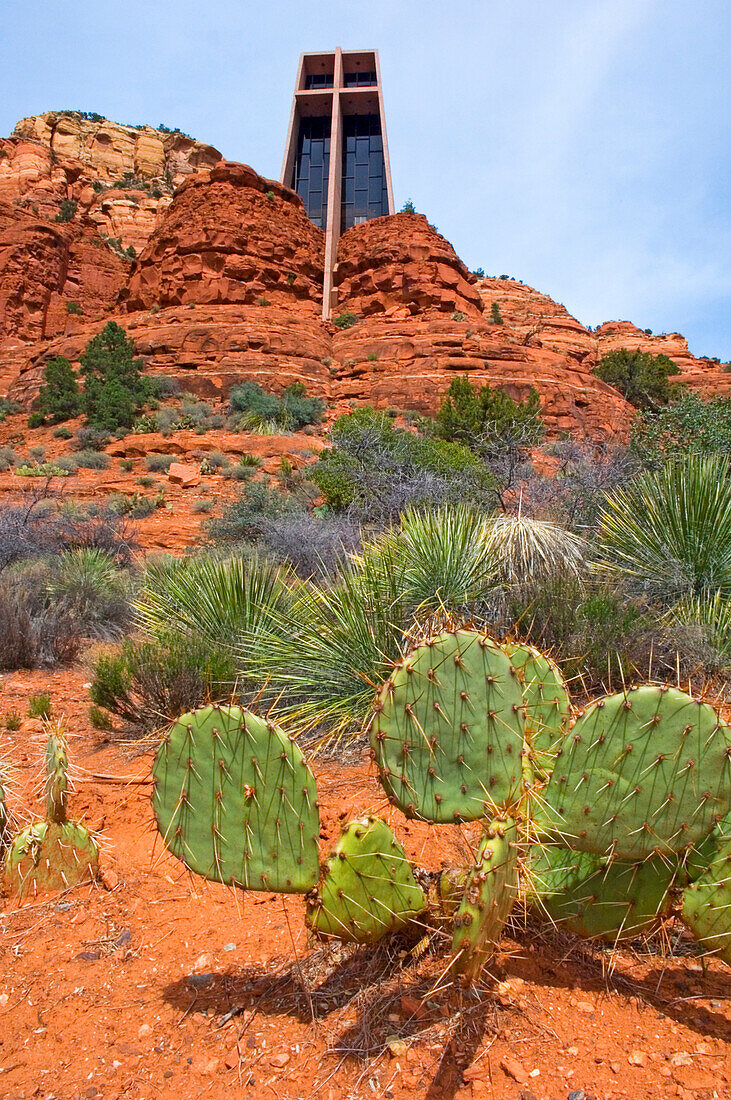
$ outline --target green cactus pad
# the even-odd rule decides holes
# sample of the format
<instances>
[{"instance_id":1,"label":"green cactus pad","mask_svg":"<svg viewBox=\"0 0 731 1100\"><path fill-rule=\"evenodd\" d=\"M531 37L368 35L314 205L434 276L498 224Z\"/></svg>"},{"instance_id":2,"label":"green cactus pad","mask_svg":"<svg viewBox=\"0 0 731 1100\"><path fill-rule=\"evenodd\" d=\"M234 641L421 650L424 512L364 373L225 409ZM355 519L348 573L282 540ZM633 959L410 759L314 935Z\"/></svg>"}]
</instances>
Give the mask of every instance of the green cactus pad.
<instances>
[{"instance_id":1,"label":"green cactus pad","mask_svg":"<svg viewBox=\"0 0 731 1100\"><path fill-rule=\"evenodd\" d=\"M565 739L544 794L546 798L539 815L543 826L560 834L565 844L580 850L638 861L657 850L661 855L677 852L704 839L731 806L731 732L710 707L673 688L645 686L600 699L589 707Z\"/></svg>"},{"instance_id":2,"label":"green cactus pad","mask_svg":"<svg viewBox=\"0 0 731 1100\"><path fill-rule=\"evenodd\" d=\"M449 866L443 870L437 882L437 894L442 913L448 917L453 917L457 912L464 896L466 882L470 871L463 867Z\"/></svg>"},{"instance_id":3,"label":"green cactus pad","mask_svg":"<svg viewBox=\"0 0 731 1100\"><path fill-rule=\"evenodd\" d=\"M61 722L48 725L49 734L45 758L45 786L46 814L48 820L60 824L66 822L66 806L68 794L68 758L67 743L63 731L63 726Z\"/></svg>"},{"instance_id":4,"label":"green cactus pad","mask_svg":"<svg viewBox=\"0 0 731 1100\"><path fill-rule=\"evenodd\" d=\"M99 851L95 841L82 825L72 822L59 823L42 821L37 822L21 831L9 846L6 859L4 884L7 891L20 897L34 896L40 892L66 889L85 881L93 880L98 873Z\"/></svg>"},{"instance_id":5,"label":"green cactus pad","mask_svg":"<svg viewBox=\"0 0 731 1100\"><path fill-rule=\"evenodd\" d=\"M287 738L277 726L235 706L209 706L182 716L173 726L158 749L153 768L154 785L153 808L159 830L171 852L195 872L207 878L246 889L305 894L317 881L319 817L315 780L297 745Z\"/></svg>"},{"instance_id":6,"label":"green cactus pad","mask_svg":"<svg viewBox=\"0 0 731 1100\"><path fill-rule=\"evenodd\" d=\"M319 935L357 943L374 943L387 934L403 927L425 910L428 899L415 881L411 867L402 848L384 821L370 817L360 817L346 825L329 859L323 880L307 899L306 924Z\"/></svg>"},{"instance_id":7,"label":"green cactus pad","mask_svg":"<svg viewBox=\"0 0 731 1100\"><path fill-rule=\"evenodd\" d=\"M478 979L486 963L496 949L501 932L510 913L517 895L518 871L516 822L511 818L505 820L493 820L487 825L474 867L468 876L462 901L456 914L452 945L454 972L461 975L467 985Z\"/></svg>"},{"instance_id":8,"label":"green cactus pad","mask_svg":"<svg viewBox=\"0 0 731 1100\"><path fill-rule=\"evenodd\" d=\"M684 891L683 899L682 918L684 922L709 953L717 955L731 967L731 838L719 847L719 849L704 873Z\"/></svg>"},{"instance_id":9,"label":"green cactus pad","mask_svg":"<svg viewBox=\"0 0 731 1100\"><path fill-rule=\"evenodd\" d=\"M393 672L378 694L370 736L381 783L392 802L408 816L440 823L473 820L492 815L497 807L508 807L517 799L523 786L524 709L521 683L506 654L489 638L471 629L444 633L414 649Z\"/></svg>"},{"instance_id":10,"label":"green cactus pad","mask_svg":"<svg viewBox=\"0 0 731 1100\"><path fill-rule=\"evenodd\" d=\"M710 834L687 852L684 867L688 880L692 882L704 874L710 864L717 856L721 847L731 840L731 811L723 819L716 824Z\"/></svg>"},{"instance_id":11,"label":"green cactus pad","mask_svg":"<svg viewBox=\"0 0 731 1100\"><path fill-rule=\"evenodd\" d=\"M502 646L521 677L526 708L525 725L525 736L531 762L537 773L544 777L550 775L557 754L569 725L571 711L569 695L560 669L553 660L530 645L508 642Z\"/></svg>"},{"instance_id":12,"label":"green cactus pad","mask_svg":"<svg viewBox=\"0 0 731 1100\"><path fill-rule=\"evenodd\" d=\"M549 847L538 851L531 861L529 899L538 911L547 915L553 922L569 929L581 937L616 942L653 931L671 908L671 890L678 868L677 858L664 859L657 855L638 863L621 860L608 861L590 853Z\"/></svg>"}]
</instances>

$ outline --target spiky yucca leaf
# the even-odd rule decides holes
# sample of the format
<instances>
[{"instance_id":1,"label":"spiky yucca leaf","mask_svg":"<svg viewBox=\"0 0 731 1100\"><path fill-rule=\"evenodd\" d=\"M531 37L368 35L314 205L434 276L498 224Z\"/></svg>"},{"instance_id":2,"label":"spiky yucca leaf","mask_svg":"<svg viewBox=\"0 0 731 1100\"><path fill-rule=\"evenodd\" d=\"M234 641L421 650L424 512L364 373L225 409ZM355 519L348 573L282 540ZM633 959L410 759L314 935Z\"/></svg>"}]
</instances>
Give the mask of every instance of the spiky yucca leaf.
<instances>
[{"instance_id":1,"label":"spiky yucca leaf","mask_svg":"<svg viewBox=\"0 0 731 1100\"><path fill-rule=\"evenodd\" d=\"M190 559L176 559L148 567L144 587L135 605L138 622L144 631L153 638L162 638L172 633L226 647L234 646L244 662L251 649L257 646L259 638L271 628L274 616L287 611L292 601L287 570L255 557L246 560L237 556L223 561L209 556Z\"/></svg>"},{"instance_id":2,"label":"spiky yucca leaf","mask_svg":"<svg viewBox=\"0 0 731 1100\"><path fill-rule=\"evenodd\" d=\"M715 593L691 594L684 597L666 613L665 621L682 626L696 626L702 628L707 641L716 651L721 661L731 663L731 599L724 596L721 591Z\"/></svg>"},{"instance_id":3,"label":"spiky yucca leaf","mask_svg":"<svg viewBox=\"0 0 731 1100\"><path fill-rule=\"evenodd\" d=\"M626 576L644 589L669 603L689 595L700 596L707 592L719 592L724 597L731 597L731 482L728 459L716 456L689 455L669 462L661 469L640 474L625 488L616 490L607 497L600 519L599 536L599 564L603 569Z\"/></svg>"},{"instance_id":4,"label":"spiky yucca leaf","mask_svg":"<svg viewBox=\"0 0 731 1100\"><path fill-rule=\"evenodd\" d=\"M582 575L585 550L584 540L557 524L535 519L521 514L495 516L489 522L487 542L487 550L494 558L500 580L508 585L539 581L560 574L578 578Z\"/></svg>"},{"instance_id":5,"label":"spiky yucca leaf","mask_svg":"<svg viewBox=\"0 0 731 1100\"><path fill-rule=\"evenodd\" d=\"M365 548L364 554L375 561L382 555L387 568L391 565L390 554L394 552L402 559L404 592L406 599L414 609L457 611L484 597L498 582L495 555L489 544L489 518L465 503L430 510L409 509L401 515L399 525Z\"/></svg>"},{"instance_id":6,"label":"spiky yucca leaf","mask_svg":"<svg viewBox=\"0 0 731 1100\"><path fill-rule=\"evenodd\" d=\"M304 730L323 725L335 737L361 724L368 713L376 685L388 676L393 663L402 655L405 609L402 568L397 555L387 551L376 562L368 556L357 562L344 563L340 579L334 586L300 585L292 608L271 613L271 629L260 637L257 645L240 652L240 667L244 675L268 684L272 696L283 696L277 711L282 720L296 719L299 728Z\"/></svg>"},{"instance_id":7,"label":"spiky yucca leaf","mask_svg":"<svg viewBox=\"0 0 731 1100\"><path fill-rule=\"evenodd\" d=\"M431 513L405 512L399 525L365 547L362 553L344 563L340 579L334 586L300 585L293 608L274 615L272 630L240 659L243 674L269 683L272 693L281 692L284 703L278 712L282 720L293 717L305 729L323 724L331 734L340 735L350 728L359 727L368 716L374 689L387 678L408 644L405 635L425 613L434 612L445 620L466 610L472 602L486 594L493 583L492 556L486 544L486 520L466 506L445 507Z\"/></svg>"}]
</instances>

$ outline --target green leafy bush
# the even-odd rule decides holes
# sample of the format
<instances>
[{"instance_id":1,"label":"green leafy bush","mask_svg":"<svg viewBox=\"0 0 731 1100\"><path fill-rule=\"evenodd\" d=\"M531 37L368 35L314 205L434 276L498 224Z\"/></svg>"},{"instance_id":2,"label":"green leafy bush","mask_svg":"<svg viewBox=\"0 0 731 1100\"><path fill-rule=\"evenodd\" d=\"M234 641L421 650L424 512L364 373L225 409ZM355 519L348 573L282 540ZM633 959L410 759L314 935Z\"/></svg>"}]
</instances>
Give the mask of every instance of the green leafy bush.
<instances>
[{"instance_id":1,"label":"green leafy bush","mask_svg":"<svg viewBox=\"0 0 731 1100\"><path fill-rule=\"evenodd\" d=\"M477 502L490 500L496 483L483 462L465 446L449 440L431 438L409 430L396 428L388 414L363 406L335 420L330 433L331 448L322 452L317 462L308 468L308 475L320 489L329 507L335 510L352 508L363 518L383 523L410 505L443 503L462 500Z\"/></svg>"},{"instance_id":2,"label":"green leafy bush","mask_svg":"<svg viewBox=\"0 0 731 1100\"><path fill-rule=\"evenodd\" d=\"M689 453L731 455L731 397L720 396L705 398L690 390L683 390L677 399L660 409L644 412L634 420L631 432L631 445L634 452L645 462L660 465L665 458L678 457Z\"/></svg>"},{"instance_id":3,"label":"green leafy bush","mask_svg":"<svg viewBox=\"0 0 731 1100\"><path fill-rule=\"evenodd\" d=\"M67 199L61 202L59 211L53 220L58 223L63 223L72 221L76 214L78 205L75 201Z\"/></svg>"},{"instance_id":4,"label":"green leafy bush","mask_svg":"<svg viewBox=\"0 0 731 1100\"><path fill-rule=\"evenodd\" d=\"M21 407L17 402L8 400L6 397L0 397L0 424L6 419L7 415L17 413L21 411Z\"/></svg>"},{"instance_id":5,"label":"green leafy bush","mask_svg":"<svg viewBox=\"0 0 731 1100\"><path fill-rule=\"evenodd\" d=\"M540 402L537 392L531 387L527 398L523 401L515 401L502 388L485 385L479 388L473 386L466 375L452 381L443 399L435 421L435 432L440 438L461 443L477 451L493 441L509 438L518 441L524 446L534 446L541 440L544 429L540 414Z\"/></svg>"},{"instance_id":6,"label":"green leafy bush","mask_svg":"<svg viewBox=\"0 0 731 1100\"><path fill-rule=\"evenodd\" d=\"M141 374L142 360L135 358L135 344L115 321L109 321L103 330L91 340L80 357L85 385L84 398L84 409L89 425L96 428L113 432L121 428L131 429L136 416L149 396L149 387Z\"/></svg>"},{"instance_id":7,"label":"green leafy bush","mask_svg":"<svg viewBox=\"0 0 731 1100\"><path fill-rule=\"evenodd\" d=\"M78 416L82 406L82 400L76 376L69 360L61 355L49 360L45 366L43 375L44 381L37 400L38 411L43 419L48 419L52 423L58 423Z\"/></svg>"},{"instance_id":8,"label":"green leafy bush","mask_svg":"<svg viewBox=\"0 0 731 1100\"><path fill-rule=\"evenodd\" d=\"M677 390L677 385L670 385L669 378L680 373L675 363L665 355L652 356L649 352L622 348L611 352L602 358L592 373L605 382L617 388L630 403L639 409L654 409L669 402Z\"/></svg>"},{"instance_id":9,"label":"green leafy bush","mask_svg":"<svg viewBox=\"0 0 731 1100\"><path fill-rule=\"evenodd\" d=\"M109 468L111 464L111 458L106 453L93 450L81 450L75 452L73 457L77 466L83 468L97 470L105 470Z\"/></svg>"},{"instance_id":10,"label":"green leafy bush","mask_svg":"<svg viewBox=\"0 0 731 1100\"><path fill-rule=\"evenodd\" d=\"M218 543L256 541L262 534L268 521L303 510L303 504L290 493L284 493L258 481L244 486L236 500L224 508L221 516L213 519L208 525L208 532L213 541Z\"/></svg>"},{"instance_id":11,"label":"green leafy bush","mask_svg":"<svg viewBox=\"0 0 731 1100\"><path fill-rule=\"evenodd\" d=\"M322 399L307 397L305 386L301 383L292 383L285 389L280 397L264 391L257 383L249 382L232 387L230 394L231 406L235 412L241 414L235 422L240 429L256 431L268 425L283 431L295 431L309 424L320 423L325 413L326 405Z\"/></svg>"},{"instance_id":12,"label":"green leafy bush","mask_svg":"<svg viewBox=\"0 0 731 1100\"><path fill-rule=\"evenodd\" d=\"M333 324L342 330L347 329L355 325L358 320L358 316L350 311L345 311L333 319Z\"/></svg>"},{"instance_id":13,"label":"green leafy bush","mask_svg":"<svg viewBox=\"0 0 731 1100\"><path fill-rule=\"evenodd\" d=\"M223 700L229 697L236 681L236 672L230 652L223 648L212 649L193 638L170 635L160 640L137 642L125 639L116 653L99 653L93 660L90 694L93 703L142 731L164 727L182 713L193 709L205 701Z\"/></svg>"},{"instance_id":14,"label":"green leafy bush","mask_svg":"<svg viewBox=\"0 0 731 1100\"><path fill-rule=\"evenodd\" d=\"M51 715L51 697L49 693L38 693L29 696L28 705L28 716L34 718L38 718L49 719Z\"/></svg>"},{"instance_id":15,"label":"green leafy bush","mask_svg":"<svg viewBox=\"0 0 731 1100\"><path fill-rule=\"evenodd\" d=\"M154 453L147 456L145 460L145 468L149 471L155 473L167 473L171 465L175 460L175 456L171 455Z\"/></svg>"}]
</instances>

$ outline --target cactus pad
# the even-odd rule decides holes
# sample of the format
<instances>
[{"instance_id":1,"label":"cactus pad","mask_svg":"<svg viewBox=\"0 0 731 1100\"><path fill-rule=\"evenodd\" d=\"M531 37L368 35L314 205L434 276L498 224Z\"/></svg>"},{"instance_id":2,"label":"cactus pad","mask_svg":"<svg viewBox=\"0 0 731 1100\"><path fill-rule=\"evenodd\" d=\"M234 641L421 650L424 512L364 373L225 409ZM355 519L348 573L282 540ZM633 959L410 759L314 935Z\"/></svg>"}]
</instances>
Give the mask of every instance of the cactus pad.
<instances>
[{"instance_id":1,"label":"cactus pad","mask_svg":"<svg viewBox=\"0 0 731 1100\"><path fill-rule=\"evenodd\" d=\"M209 706L182 716L173 726L158 749L153 768L154 785L153 806L158 828L171 852L195 872L207 878L249 890L306 893L317 881L319 817L315 780L297 745L287 738L277 726L235 706Z\"/></svg>"},{"instance_id":2,"label":"cactus pad","mask_svg":"<svg viewBox=\"0 0 731 1100\"><path fill-rule=\"evenodd\" d=\"M571 710L568 692L559 667L553 660L529 644L504 643L502 647L519 673L523 684L523 693L526 706L525 733L529 757L536 771L543 776L549 776L553 768L556 755L568 727Z\"/></svg>"},{"instance_id":3,"label":"cactus pad","mask_svg":"<svg viewBox=\"0 0 731 1100\"><path fill-rule=\"evenodd\" d=\"M677 852L704 839L731 806L731 732L711 707L673 688L645 686L600 699L589 707L564 740L546 789L541 815L545 826L558 832L569 846L600 855L611 854L620 859L641 860L656 850L662 854Z\"/></svg>"},{"instance_id":4,"label":"cactus pad","mask_svg":"<svg viewBox=\"0 0 731 1100\"><path fill-rule=\"evenodd\" d=\"M388 933L403 927L425 910L427 902L425 894L415 881L411 867L402 848L385 822L371 817L360 817L346 825L327 863L327 870L323 880L307 899L306 923L319 935L357 943L374 943Z\"/></svg>"},{"instance_id":5,"label":"cactus pad","mask_svg":"<svg viewBox=\"0 0 731 1100\"><path fill-rule=\"evenodd\" d=\"M731 839L727 839L720 847L704 873L684 891L682 914L683 921L697 938L710 953L720 956L731 967Z\"/></svg>"},{"instance_id":6,"label":"cactus pad","mask_svg":"<svg viewBox=\"0 0 731 1100\"><path fill-rule=\"evenodd\" d=\"M48 723L48 738L45 757L45 787L46 815L48 820L60 824L66 822L66 806L68 794L68 754L67 745L62 722Z\"/></svg>"},{"instance_id":7,"label":"cactus pad","mask_svg":"<svg viewBox=\"0 0 731 1100\"><path fill-rule=\"evenodd\" d=\"M99 853L97 845L86 829L78 823L37 822L21 831L9 846L5 866L5 885L8 891L20 897L33 896L39 892L66 889L85 881L94 879L98 873Z\"/></svg>"},{"instance_id":8,"label":"cactus pad","mask_svg":"<svg viewBox=\"0 0 731 1100\"><path fill-rule=\"evenodd\" d=\"M468 876L462 901L456 915L452 946L454 971L462 976L467 985L477 980L484 966L495 950L502 930L510 913L517 895L518 870L517 847L517 829L514 819L494 820L487 825L478 853L476 864Z\"/></svg>"},{"instance_id":9,"label":"cactus pad","mask_svg":"<svg viewBox=\"0 0 731 1100\"><path fill-rule=\"evenodd\" d=\"M380 779L389 799L408 816L445 824L491 816L497 807L509 807L521 793L524 738L524 710L521 684L507 656L491 639L473 630L448 631L415 648L394 671L377 696L371 739Z\"/></svg>"},{"instance_id":10,"label":"cactus pad","mask_svg":"<svg viewBox=\"0 0 731 1100\"><path fill-rule=\"evenodd\" d=\"M651 932L669 911L671 902L670 890L678 868L678 859L653 856L639 863L621 860L607 861L594 854L550 847L542 850L531 862L531 884L529 895L536 909L545 914L555 923L567 928L583 938L598 939L615 942Z\"/></svg>"},{"instance_id":11,"label":"cactus pad","mask_svg":"<svg viewBox=\"0 0 731 1100\"><path fill-rule=\"evenodd\" d=\"M687 852L685 862L685 871L690 882L694 881L704 874L709 865L717 856L722 846L731 841L731 810L723 819L716 824L710 834Z\"/></svg>"}]
</instances>

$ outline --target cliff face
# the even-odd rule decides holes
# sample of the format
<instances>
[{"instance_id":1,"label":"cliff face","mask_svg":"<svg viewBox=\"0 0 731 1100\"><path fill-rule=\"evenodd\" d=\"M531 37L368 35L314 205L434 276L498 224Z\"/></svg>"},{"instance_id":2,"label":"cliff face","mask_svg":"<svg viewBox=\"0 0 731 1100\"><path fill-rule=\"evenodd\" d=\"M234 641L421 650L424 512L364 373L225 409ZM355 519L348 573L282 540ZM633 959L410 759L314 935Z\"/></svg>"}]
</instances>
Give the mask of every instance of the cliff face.
<instances>
[{"instance_id":1,"label":"cliff face","mask_svg":"<svg viewBox=\"0 0 731 1100\"><path fill-rule=\"evenodd\" d=\"M653 336L627 322L610 322L591 332L548 296L510 279L476 278L422 215L401 214L375 219L349 229L341 238L335 280L339 313L354 313L358 322L343 330L320 321L324 238L308 219L299 196L243 165L224 162L213 148L181 135L55 113L22 120L0 149L0 391L29 404L36 394L47 358L60 353L75 361L89 339L112 317L130 332L149 371L177 376L186 389L204 396L226 396L231 385L249 378L274 391L298 380L340 412L357 401L434 413L451 379L466 371L474 383L500 385L517 398L536 387L548 430L598 440L625 433L633 412L620 395L590 373L600 357L616 347L631 347L671 356L689 385L712 392L730 392L731 378L713 361L693 358L680 334Z\"/></svg>"}]
</instances>

